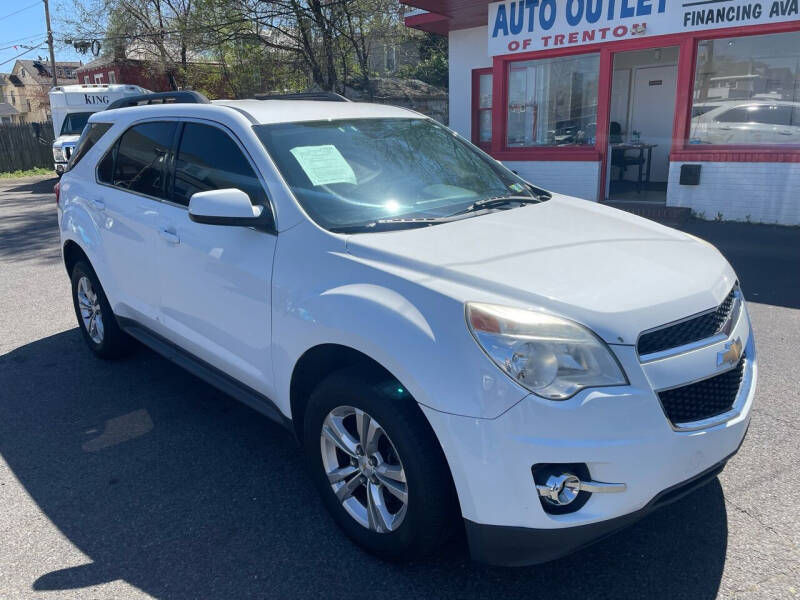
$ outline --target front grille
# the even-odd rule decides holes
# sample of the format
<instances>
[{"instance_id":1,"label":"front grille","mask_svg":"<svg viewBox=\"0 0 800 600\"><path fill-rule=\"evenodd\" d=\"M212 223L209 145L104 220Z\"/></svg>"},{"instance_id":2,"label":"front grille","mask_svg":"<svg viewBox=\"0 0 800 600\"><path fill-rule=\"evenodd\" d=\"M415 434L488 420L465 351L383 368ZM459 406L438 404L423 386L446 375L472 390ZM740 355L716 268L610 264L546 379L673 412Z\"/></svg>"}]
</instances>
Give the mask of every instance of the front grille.
<instances>
[{"instance_id":1,"label":"front grille","mask_svg":"<svg viewBox=\"0 0 800 600\"><path fill-rule=\"evenodd\" d=\"M737 287L735 285L726 298L715 310L681 322L640 335L637 345L637 349L640 356L662 351L677 347L711 337L720 331L728 319L734 306L734 302Z\"/></svg>"},{"instance_id":2,"label":"front grille","mask_svg":"<svg viewBox=\"0 0 800 600\"><path fill-rule=\"evenodd\" d=\"M728 411L733 407L740 388L744 372L746 358L742 357L737 366L724 373L698 382L658 393L659 398L667 418L674 424L690 423L719 415Z\"/></svg>"},{"instance_id":3,"label":"front grille","mask_svg":"<svg viewBox=\"0 0 800 600\"><path fill-rule=\"evenodd\" d=\"M64 149L64 154L66 159L70 159L72 152L74 148L73 146L65 146Z\"/></svg>"}]
</instances>

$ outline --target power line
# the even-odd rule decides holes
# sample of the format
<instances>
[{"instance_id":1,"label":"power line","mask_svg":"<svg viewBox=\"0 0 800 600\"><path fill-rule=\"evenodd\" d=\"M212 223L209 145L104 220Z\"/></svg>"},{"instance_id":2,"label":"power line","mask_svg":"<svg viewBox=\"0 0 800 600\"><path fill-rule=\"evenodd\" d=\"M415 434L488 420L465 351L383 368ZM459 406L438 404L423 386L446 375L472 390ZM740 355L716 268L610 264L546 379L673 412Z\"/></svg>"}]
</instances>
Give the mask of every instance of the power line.
<instances>
[{"instance_id":1,"label":"power line","mask_svg":"<svg viewBox=\"0 0 800 600\"><path fill-rule=\"evenodd\" d=\"M20 57L33 51L38 49L40 48L35 47L30 49L29 49L1 63L0 62L0 66L4 65L15 60ZM45 43L45 41L43 41L40 45Z\"/></svg>"},{"instance_id":2,"label":"power line","mask_svg":"<svg viewBox=\"0 0 800 600\"><path fill-rule=\"evenodd\" d=\"M0 17L0 20L3 20L7 18L17 14L40 4L38 0L32 4L17 10L4 16Z\"/></svg>"},{"instance_id":3,"label":"power line","mask_svg":"<svg viewBox=\"0 0 800 600\"><path fill-rule=\"evenodd\" d=\"M20 45L16 42L21 42L29 40L36 38L40 38L45 35L45 32L41 32L43 33L29 35L24 37L18 38L12 40L8 40L0 42L1 43L10 44L0 49L3 50L11 48L15 45Z\"/></svg>"}]
</instances>

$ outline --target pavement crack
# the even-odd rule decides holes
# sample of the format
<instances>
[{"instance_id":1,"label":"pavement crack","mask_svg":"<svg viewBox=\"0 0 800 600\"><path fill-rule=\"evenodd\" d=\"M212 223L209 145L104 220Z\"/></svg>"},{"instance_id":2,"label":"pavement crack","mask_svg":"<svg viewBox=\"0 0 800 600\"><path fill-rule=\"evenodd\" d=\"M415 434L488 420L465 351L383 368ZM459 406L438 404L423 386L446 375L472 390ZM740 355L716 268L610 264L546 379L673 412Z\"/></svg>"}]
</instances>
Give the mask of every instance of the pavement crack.
<instances>
[{"instance_id":1,"label":"pavement crack","mask_svg":"<svg viewBox=\"0 0 800 600\"><path fill-rule=\"evenodd\" d=\"M772 533L777 537L788 544L793 552L797 552L798 549L797 544L783 533L771 525L767 523L747 509L740 506L728 498L725 498L725 503L729 505L739 512L751 518L768 531Z\"/></svg>"}]
</instances>

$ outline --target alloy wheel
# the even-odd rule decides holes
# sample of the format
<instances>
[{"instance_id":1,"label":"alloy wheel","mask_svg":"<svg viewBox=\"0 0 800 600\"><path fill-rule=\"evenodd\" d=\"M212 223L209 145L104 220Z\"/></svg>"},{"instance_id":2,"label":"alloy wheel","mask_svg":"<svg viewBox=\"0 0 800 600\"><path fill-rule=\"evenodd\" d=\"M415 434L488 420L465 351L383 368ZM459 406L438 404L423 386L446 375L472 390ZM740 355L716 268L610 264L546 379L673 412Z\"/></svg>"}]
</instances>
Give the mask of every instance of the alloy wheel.
<instances>
[{"instance_id":1,"label":"alloy wheel","mask_svg":"<svg viewBox=\"0 0 800 600\"><path fill-rule=\"evenodd\" d=\"M408 489L404 467L395 446L378 422L363 410L349 406L339 406L328 413L322 425L320 440L323 466L332 490L347 513L361 525L374 532L383 533L394 531L401 525L407 512L408 500Z\"/></svg>"},{"instance_id":2,"label":"alloy wheel","mask_svg":"<svg viewBox=\"0 0 800 600\"><path fill-rule=\"evenodd\" d=\"M90 279L86 276L82 276L78 281L77 290L77 297L82 323L92 341L97 344L101 344L103 340L104 332L100 302L97 294L94 290Z\"/></svg>"}]
</instances>

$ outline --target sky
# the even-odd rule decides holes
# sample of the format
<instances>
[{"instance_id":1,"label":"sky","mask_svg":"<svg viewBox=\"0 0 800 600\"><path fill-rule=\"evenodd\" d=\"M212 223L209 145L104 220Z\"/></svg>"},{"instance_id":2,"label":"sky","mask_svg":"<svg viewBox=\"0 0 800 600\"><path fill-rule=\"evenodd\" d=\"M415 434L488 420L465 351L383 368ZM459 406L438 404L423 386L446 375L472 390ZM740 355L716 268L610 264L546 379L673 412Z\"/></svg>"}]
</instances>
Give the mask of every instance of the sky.
<instances>
[{"instance_id":1,"label":"sky","mask_svg":"<svg viewBox=\"0 0 800 600\"><path fill-rule=\"evenodd\" d=\"M41 56L49 61L49 55L46 43L46 25L42 0L0 0L0 73L9 73L14 66L14 56L26 52L20 59L35 59ZM58 14L69 10L74 0L50 0L50 9L51 21L56 42L55 51L56 61L79 61L88 62L94 58L91 54L81 55L71 47L67 47L62 43L58 43L57 39L63 39L63 32L59 31L57 19ZM29 51L25 46L35 48Z\"/></svg>"}]
</instances>

